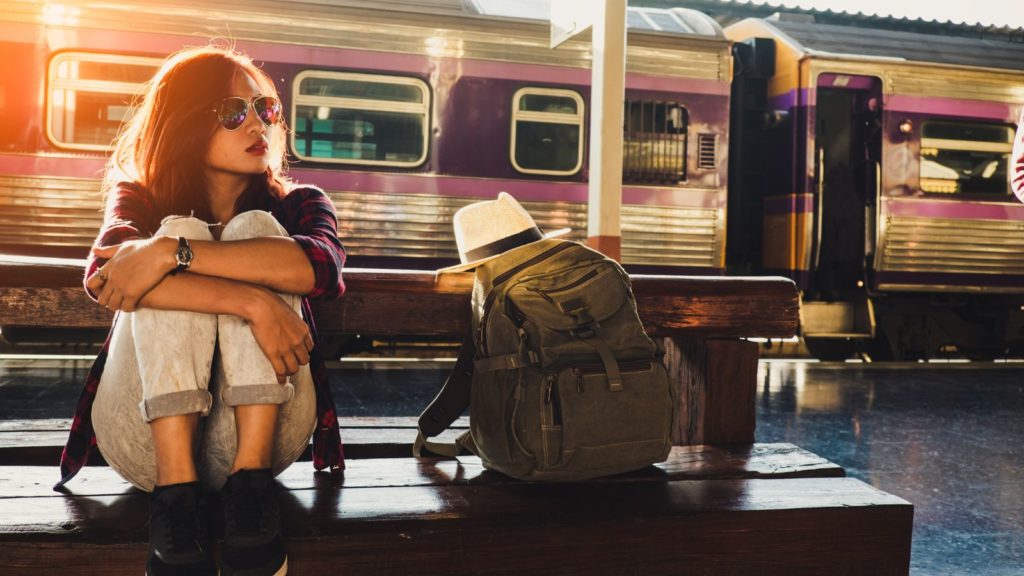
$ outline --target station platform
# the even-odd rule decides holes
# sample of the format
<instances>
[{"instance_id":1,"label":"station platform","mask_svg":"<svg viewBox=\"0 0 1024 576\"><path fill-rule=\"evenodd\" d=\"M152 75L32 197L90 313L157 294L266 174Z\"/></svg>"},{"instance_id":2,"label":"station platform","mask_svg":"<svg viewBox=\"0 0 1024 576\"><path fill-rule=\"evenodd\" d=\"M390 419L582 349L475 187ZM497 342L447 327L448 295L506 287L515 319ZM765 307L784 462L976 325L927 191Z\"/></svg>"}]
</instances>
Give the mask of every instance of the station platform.
<instances>
[{"instance_id":1,"label":"station platform","mask_svg":"<svg viewBox=\"0 0 1024 576\"><path fill-rule=\"evenodd\" d=\"M847 475L915 504L911 575L968 574L1019 575L1024 562L1024 418L1024 363L969 363L893 364L821 363L796 360L768 360L760 362L757 397L757 443L793 443L844 468ZM330 379L341 418L353 424L342 433L358 434L358 423L369 418L388 418L407 423L433 398L451 364L445 360L412 362L353 361L331 364ZM3 430L3 420L35 420L59 428L71 412L89 361L78 359L31 360L12 358L0 361L0 443L15 436L16 430ZM54 442L59 442L64 432L53 430Z\"/></svg>"}]
</instances>

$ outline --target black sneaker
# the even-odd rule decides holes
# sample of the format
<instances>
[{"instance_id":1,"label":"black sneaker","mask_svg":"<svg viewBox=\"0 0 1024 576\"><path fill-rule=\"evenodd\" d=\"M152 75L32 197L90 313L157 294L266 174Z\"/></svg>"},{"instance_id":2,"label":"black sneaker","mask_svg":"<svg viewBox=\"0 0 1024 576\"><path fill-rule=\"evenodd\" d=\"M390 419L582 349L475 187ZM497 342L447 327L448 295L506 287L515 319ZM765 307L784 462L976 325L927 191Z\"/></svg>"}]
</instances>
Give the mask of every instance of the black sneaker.
<instances>
[{"instance_id":1,"label":"black sneaker","mask_svg":"<svg viewBox=\"0 0 1024 576\"><path fill-rule=\"evenodd\" d=\"M242 470L230 475L221 491L221 496L224 514L224 542L221 552L221 576L282 576L287 574L287 558L283 539L280 532L280 514L276 498L274 480L270 469Z\"/></svg>"},{"instance_id":2,"label":"black sneaker","mask_svg":"<svg viewBox=\"0 0 1024 576\"><path fill-rule=\"evenodd\" d=\"M192 482L155 487L150 499L150 552L147 564L147 576L216 576L216 569L211 556L202 503L202 492L198 482Z\"/></svg>"}]
</instances>

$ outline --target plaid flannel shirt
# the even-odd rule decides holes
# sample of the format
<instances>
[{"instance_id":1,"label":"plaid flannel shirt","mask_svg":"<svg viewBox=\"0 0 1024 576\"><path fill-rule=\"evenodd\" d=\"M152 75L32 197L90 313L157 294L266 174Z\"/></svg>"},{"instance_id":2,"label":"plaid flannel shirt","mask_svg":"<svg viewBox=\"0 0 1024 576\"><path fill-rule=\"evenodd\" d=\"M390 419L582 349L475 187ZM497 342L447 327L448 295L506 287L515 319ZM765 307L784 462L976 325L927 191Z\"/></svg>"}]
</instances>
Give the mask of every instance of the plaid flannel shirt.
<instances>
[{"instance_id":1,"label":"plaid flannel shirt","mask_svg":"<svg viewBox=\"0 0 1024 576\"><path fill-rule=\"evenodd\" d=\"M292 189L283 199L274 202L268 209L305 252L314 270L315 284L313 291L303 298L301 305L302 315L316 343L317 335L309 299L338 299L344 292L342 270L346 254L337 236L337 219L332 201L318 187L304 186ZM88 373L60 463L61 479L54 489L60 488L77 474L85 464L97 442L91 420L92 407L108 355L113 327ZM156 212L151 195L142 186L126 184L119 188L107 218L95 242L95 246L110 246L129 240L153 236L160 224L151 217ZM314 346L310 354L310 371L315 386L318 425L313 436L313 463L316 469L344 469L344 457L336 411L328 383L324 360L318 347ZM85 274L86 280L107 261L90 255ZM88 295L95 300L96 296L86 289ZM115 326L120 316L119 312L114 319Z\"/></svg>"}]
</instances>

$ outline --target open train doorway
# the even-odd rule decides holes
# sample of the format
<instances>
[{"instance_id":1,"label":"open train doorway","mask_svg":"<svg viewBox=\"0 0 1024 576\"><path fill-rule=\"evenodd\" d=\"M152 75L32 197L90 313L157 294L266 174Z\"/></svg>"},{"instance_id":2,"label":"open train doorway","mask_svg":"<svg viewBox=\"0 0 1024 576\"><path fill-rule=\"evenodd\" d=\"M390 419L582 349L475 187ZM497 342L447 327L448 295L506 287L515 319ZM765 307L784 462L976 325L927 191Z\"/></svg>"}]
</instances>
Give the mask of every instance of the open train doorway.
<instances>
[{"instance_id":1,"label":"open train doorway","mask_svg":"<svg viewBox=\"0 0 1024 576\"><path fill-rule=\"evenodd\" d=\"M876 77L836 74L820 74L813 108L814 152L814 232L810 282L802 307L802 328L806 344L812 353L822 359L842 359L853 353L860 344L874 337L874 318L868 293L870 264L874 251L882 140L882 104L881 81Z\"/></svg>"}]
</instances>

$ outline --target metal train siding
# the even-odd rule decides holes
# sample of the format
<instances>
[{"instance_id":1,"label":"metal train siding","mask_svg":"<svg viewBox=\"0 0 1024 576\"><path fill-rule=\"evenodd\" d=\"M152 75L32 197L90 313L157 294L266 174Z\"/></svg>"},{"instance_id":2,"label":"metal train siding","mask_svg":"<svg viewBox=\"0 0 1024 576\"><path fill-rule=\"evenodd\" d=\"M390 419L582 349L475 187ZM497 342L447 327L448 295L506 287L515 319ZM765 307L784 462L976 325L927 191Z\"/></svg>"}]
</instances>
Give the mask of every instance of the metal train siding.
<instances>
[{"instance_id":1,"label":"metal train siding","mask_svg":"<svg viewBox=\"0 0 1024 576\"><path fill-rule=\"evenodd\" d=\"M980 358L1024 351L1024 208L992 182L1007 180L998 126L1010 128L1024 101L1021 46L964 39L950 39L783 22L747 21L723 31L708 17L692 11L629 8L623 202L623 261L632 271L713 274L730 272L784 274L803 289L803 332L810 348L822 358L842 357L859 349L877 358L925 357L954 352ZM83 2L6 4L0 17L7 74L0 76L0 107L13 122L0 123L0 252L82 257L100 225L99 182L109 143L134 91L167 53L229 32L235 46L258 60L277 82L291 129L292 178L324 187L337 205L340 231L354 265L432 268L457 260L449 222L458 207L505 189L519 198L544 228L571 227L577 240L586 235L590 57L586 37L549 51L548 26L525 2L454 1L355 3L226 1L213 14L204 3L186 0L173 9L154 1L99 6ZM995 160L982 192L958 190L949 170L964 152ZM963 151L948 142L969 139L957 122L997 128L995 135Z\"/></svg>"},{"instance_id":2,"label":"metal train siding","mask_svg":"<svg viewBox=\"0 0 1024 576\"><path fill-rule=\"evenodd\" d=\"M84 255L99 223L98 176L117 125L144 62L130 58L161 56L195 42L194 30L231 30L237 47L259 61L277 82L291 131L292 178L323 187L337 204L340 229L354 265L433 267L458 260L450 225L452 213L463 205L507 190L521 200L544 228L572 227L575 238L584 238L586 228L589 41L579 40L551 52L547 22L468 13L461 2L433 2L434 13L411 12L405 3L377 3L373 9L296 2L252 4L216 12L183 10L188 16L169 18L157 2L126 4L133 17L127 21L117 8L81 4L49 19L39 4L19 5L4 27L12 31L0 48L17 57L17 73L5 76L19 93L7 102L12 117L23 119L0 141L0 187L6 213L0 224L0 250L52 255ZM632 121L627 134L623 218L623 259L632 266L667 266L694 273L724 273L726 179L731 54L721 29L705 15L685 10L644 10L677 26L676 32L631 31L626 84ZM113 121L87 121L80 112L91 104L90 114L113 117ZM262 25L261 14L274 15L273 24Z\"/></svg>"}]
</instances>

